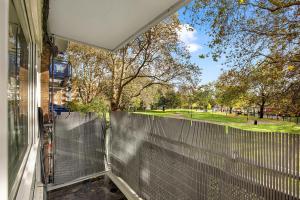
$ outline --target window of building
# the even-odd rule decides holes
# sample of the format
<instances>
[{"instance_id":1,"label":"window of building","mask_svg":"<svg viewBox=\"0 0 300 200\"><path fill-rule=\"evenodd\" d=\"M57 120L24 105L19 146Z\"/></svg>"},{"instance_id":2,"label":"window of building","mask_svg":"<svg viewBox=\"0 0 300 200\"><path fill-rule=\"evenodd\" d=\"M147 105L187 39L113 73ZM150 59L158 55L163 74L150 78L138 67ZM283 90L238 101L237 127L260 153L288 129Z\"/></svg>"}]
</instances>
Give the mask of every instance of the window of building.
<instances>
[{"instance_id":1,"label":"window of building","mask_svg":"<svg viewBox=\"0 0 300 200\"><path fill-rule=\"evenodd\" d=\"M8 145L9 149L8 163L9 177L9 190L10 192L15 182L26 153L29 144L28 139L28 90L29 86L28 79L29 81L28 59L29 57L28 44L26 41L24 34L17 17L16 11L13 5L10 5L9 24L9 54L8 87L8 121L9 141Z\"/></svg>"}]
</instances>

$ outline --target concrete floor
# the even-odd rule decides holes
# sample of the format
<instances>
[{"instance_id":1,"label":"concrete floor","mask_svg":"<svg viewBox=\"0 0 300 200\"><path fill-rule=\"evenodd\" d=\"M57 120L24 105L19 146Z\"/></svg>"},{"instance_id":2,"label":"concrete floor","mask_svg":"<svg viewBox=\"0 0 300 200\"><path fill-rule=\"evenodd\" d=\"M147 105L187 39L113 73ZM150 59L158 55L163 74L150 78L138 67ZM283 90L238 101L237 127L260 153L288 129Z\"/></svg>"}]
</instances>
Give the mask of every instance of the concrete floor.
<instances>
[{"instance_id":1,"label":"concrete floor","mask_svg":"<svg viewBox=\"0 0 300 200\"><path fill-rule=\"evenodd\" d=\"M121 192L107 176L102 176L95 179L89 180L69 186L48 192L48 200L127 200L126 198Z\"/></svg>"}]
</instances>

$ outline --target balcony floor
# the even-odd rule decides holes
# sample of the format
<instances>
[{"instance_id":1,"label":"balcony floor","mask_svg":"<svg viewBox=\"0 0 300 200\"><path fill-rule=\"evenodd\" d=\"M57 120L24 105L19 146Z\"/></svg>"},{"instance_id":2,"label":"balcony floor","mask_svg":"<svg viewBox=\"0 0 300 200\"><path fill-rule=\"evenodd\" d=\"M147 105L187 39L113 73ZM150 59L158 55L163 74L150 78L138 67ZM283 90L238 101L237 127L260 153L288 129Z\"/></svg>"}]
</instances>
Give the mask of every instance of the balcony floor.
<instances>
[{"instance_id":1,"label":"balcony floor","mask_svg":"<svg viewBox=\"0 0 300 200\"><path fill-rule=\"evenodd\" d=\"M106 176L102 176L97 178L89 180L69 186L68 186L48 192L48 200L127 200L126 198L110 179Z\"/></svg>"}]
</instances>

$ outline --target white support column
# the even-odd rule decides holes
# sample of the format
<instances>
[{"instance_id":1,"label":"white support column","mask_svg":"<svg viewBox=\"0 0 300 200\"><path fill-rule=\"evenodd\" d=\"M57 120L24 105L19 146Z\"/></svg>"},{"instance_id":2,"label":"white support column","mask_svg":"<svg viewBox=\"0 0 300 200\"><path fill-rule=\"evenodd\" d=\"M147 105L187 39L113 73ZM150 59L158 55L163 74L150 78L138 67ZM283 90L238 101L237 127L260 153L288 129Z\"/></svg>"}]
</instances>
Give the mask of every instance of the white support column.
<instances>
[{"instance_id":1,"label":"white support column","mask_svg":"<svg viewBox=\"0 0 300 200\"><path fill-rule=\"evenodd\" d=\"M8 67L8 32L9 4L9 0L1 0L0 3L0 67L1 71L0 76L0 117L0 163L1 163L0 168L0 200L4 200L8 199L8 112L7 101Z\"/></svg>"}]
</instances>

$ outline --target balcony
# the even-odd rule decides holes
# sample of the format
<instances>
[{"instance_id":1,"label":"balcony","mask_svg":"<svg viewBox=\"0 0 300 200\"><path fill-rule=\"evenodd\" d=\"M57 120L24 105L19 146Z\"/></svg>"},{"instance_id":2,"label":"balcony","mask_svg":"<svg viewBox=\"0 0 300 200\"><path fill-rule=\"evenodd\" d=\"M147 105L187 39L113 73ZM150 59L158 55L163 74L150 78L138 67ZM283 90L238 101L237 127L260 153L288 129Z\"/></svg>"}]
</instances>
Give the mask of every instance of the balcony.
<instances>
[{"instance_id":1,"label":"balcony","mask_svg":"<svg viewBox=\"0 0 300 200\"><path fill-rule=\"evenodd\" d=\"M84 113L61 112L62 107L49 103L49 82L53 82L51 91L61 91L63 87L69 92L68 81L73 73L67 62L54 60L53 65L49 64L55 54L56 49L65 50L69 41L75 41L113 51L120 49L130 41L186 4L188 0L138 1L98 0L82 1L78 0L42 1L15 1L4 0L0 7L1 40L0 45L0 62L3 69L1 76L1 121L2 134L0 147L2 167L0 173L1 186L0 199L15 199L20 200L45 199L44 192L49 200L72 199L94 199L113 200L117 199L172 200L225 200L300 199L300 134L252 132L199 121L156 117L122 112L114 112L110 114L110 120L92 113ZM38 107L42 107L49 117L44 122L41 116L37 117ZM62 94L62 102L66 98ZM52 122L53 112L56 112Z\"/></svg>"},{"instance_id":2,"label":"balcony","mask_svg":"<svg viewBox=\"0 0 300 200\"><path fill-rule=\"evenodd\" d=\"M254 132L246 131L198 121L157 117L121 112L115 112L111 113L110 128L106 128L106 119L98 117L94 114L64 113L56 117L54 132L54 181L50 186L51 190L48 194L49 199L57 199L57 195L62 199L79 194L86 196L93 195L95 191L101 190L102 185L95 182L95 177L100 177L96 182L103 180L103 176L112 180L121 190L128 199L197 199L258 199L295 199L299 198L300 181L299 166L300 157L299 152L300 136L295 134ZM117 188L117 193L121 194Z\"/></svg>"}]
</instances>

